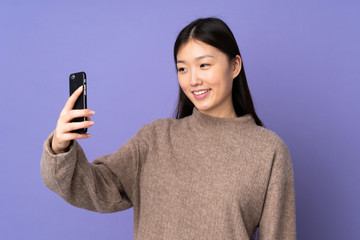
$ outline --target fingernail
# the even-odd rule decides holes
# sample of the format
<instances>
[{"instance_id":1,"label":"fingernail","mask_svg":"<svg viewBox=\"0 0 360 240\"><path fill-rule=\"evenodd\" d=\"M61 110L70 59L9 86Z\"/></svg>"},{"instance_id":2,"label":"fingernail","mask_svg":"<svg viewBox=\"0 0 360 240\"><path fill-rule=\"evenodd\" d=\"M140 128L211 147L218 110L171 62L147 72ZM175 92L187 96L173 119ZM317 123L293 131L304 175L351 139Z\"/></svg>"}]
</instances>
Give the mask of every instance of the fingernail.
<instances>
[{"instance_id":1,"label":"fingernail","mask_svg":"<svg viewBox=\"0 0 360 240\"><path fill-rule=\"evenodd\" d=\"M93 114L95 114L95 112L93 111L90 112Z\"/></svg>"}]
</instances>

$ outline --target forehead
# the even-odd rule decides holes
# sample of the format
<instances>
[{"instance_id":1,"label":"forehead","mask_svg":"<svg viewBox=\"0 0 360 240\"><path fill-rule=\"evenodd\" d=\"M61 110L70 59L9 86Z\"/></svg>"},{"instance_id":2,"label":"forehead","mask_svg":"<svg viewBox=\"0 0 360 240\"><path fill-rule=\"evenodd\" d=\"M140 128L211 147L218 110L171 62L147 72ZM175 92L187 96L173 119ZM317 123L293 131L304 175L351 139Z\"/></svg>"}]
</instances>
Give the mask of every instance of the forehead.
<instances>
[{"instance_id":1,"label":"forehead","mask_svg":"<svg viewBox=\"0 0 360 240\"><path fill-rule=\"evenodd\" d=\"M224 55L221 51L214 47L210 45L200 41L191 39L180 47L178 52L177 55L177 60L192 60L198 58L199 56L210 55L214 57L214 58L218 58L222 53Z\"/></svg>"}]
</instances>

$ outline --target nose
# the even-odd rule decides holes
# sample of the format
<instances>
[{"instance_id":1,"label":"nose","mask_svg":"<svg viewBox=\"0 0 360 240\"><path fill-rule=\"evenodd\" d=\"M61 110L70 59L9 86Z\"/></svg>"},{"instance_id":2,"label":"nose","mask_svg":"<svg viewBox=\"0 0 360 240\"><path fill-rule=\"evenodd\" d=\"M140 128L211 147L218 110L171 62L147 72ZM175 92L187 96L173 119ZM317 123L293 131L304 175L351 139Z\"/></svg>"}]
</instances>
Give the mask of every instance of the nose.
<instances>
[{"instance_id":1,"label":"nose","mask_svg":"<svg viewBox=\"0 0 360 240\"><path fill-rule=\"evenodd\" d=\"M194 71L191 71L190 81L190 85L193 86L201 85L202 83L202 81L197 71L196 70L192 70Z\"/></svg>"}]
</instances>

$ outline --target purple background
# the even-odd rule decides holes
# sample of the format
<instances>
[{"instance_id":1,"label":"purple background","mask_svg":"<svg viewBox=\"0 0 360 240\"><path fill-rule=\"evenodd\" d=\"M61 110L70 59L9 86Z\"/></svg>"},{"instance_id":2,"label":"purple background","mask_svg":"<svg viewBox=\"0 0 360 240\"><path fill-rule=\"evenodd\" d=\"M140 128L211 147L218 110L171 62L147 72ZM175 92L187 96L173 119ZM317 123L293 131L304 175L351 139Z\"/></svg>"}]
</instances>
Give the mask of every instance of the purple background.
<instances>
[{"instance_id":1,"label":"purple background","mask_svg":"<svg viewBox=\"0 0 360 240\"><path fill-rule=\"evenodd\" d=\"M88 107L97 112L92 118L96 123L89 131L94 135L89 139L80 141L90 161L99 156L115 151L143 125L156 119L171 116L176 100L177 82L172 55L172 48L177 35L186 24L198 17L217 16L227 22L237 39L243 59L249 85L258 115L268 128L276 132L288 145L293 161L295 176L297 227L298 239L353 239L360 236L360 162L359 112L360 1L317 1L309 0L293 3L286 1L104 1L4 1L0 1L0 122L0 154L1 158L0 177L0 239L133 239L133 209L104 215L73 207L45 187L41 179L40 164L43 142L55 127L58 116L68 97L68 75L73 72L86 71L88 78Z\"/></svg>"}]
</instances>

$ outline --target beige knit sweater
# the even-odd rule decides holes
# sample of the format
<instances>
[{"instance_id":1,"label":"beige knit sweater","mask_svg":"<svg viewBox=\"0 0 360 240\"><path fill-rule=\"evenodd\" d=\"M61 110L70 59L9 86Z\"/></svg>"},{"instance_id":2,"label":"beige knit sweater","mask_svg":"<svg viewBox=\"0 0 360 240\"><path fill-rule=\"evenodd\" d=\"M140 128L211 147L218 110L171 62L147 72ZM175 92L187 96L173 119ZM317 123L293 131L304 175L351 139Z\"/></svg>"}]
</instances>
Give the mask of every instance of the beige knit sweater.
<instances>
[{"instance_id":1,"label":"beige knit sweater","mask_svg":"<svg viewBox=\"0 0 360 240\"><path fill-rule=\"evenodd\" d=\"M206 115L194 108L193 115L179 120L170 118L156 120L140 129L134 137L129 140L114 153L102 156L89 163L79 143L74 140L68 152L55 155L51 148L52 133L45 142L41 163L41 173L46 186L74 206L103 213L119 211L134 207L134 239L146 240L151 239L233 239L246 240L251 238L258 225L259 227L259 239L286 240L296 239L294 178L292 164L288 148L281 138L272 131L256 125L252 115L248 114L238 118L219 118Z\"/></svg>"}]
</instances>

